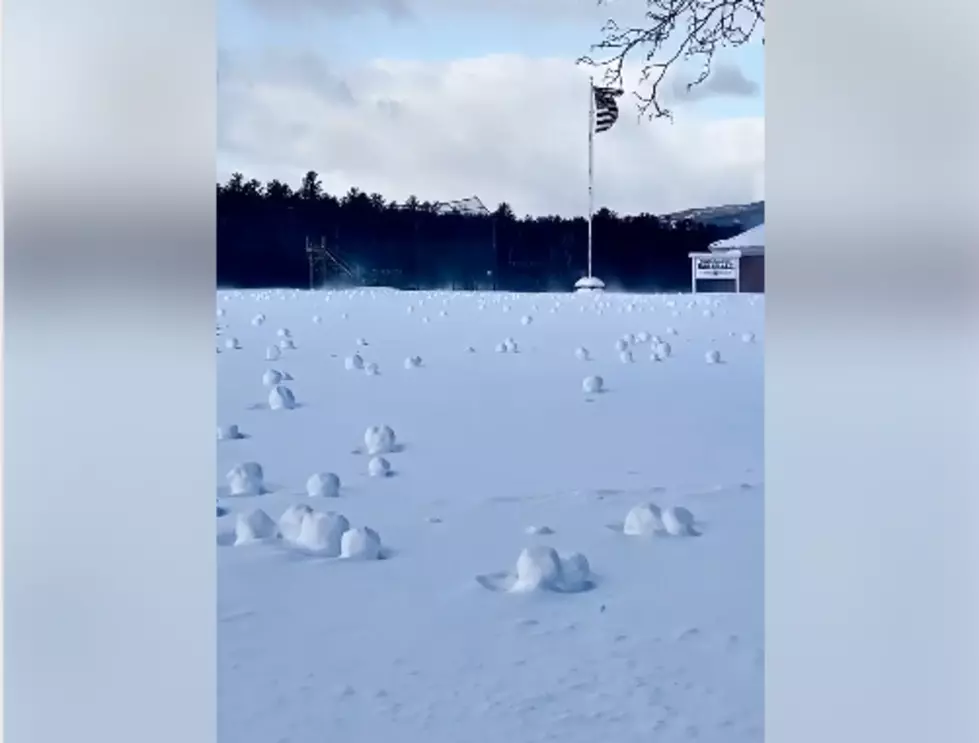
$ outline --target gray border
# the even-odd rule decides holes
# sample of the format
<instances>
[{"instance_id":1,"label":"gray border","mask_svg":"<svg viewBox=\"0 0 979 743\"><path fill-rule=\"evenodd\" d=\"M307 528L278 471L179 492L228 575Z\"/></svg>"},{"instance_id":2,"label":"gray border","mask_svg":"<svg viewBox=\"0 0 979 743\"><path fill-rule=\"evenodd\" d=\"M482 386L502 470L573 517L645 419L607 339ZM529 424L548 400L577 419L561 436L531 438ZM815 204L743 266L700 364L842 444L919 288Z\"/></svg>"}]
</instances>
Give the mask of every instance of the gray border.
<instances>
[{"instance_id":1,"label":"gray border","mask_svg":"<svg viewBox=\"0 0 979 743\"><path fill-rule=\"evenodd\" d=\"M5 223L4 680L5 740L42 743L73 740L201 743L215 739L215 555L213 505L215 458L214 322L215 4L198 0L9 0L3 4L3 52Z\"/></svg>"},{"instance_id":2,"label":"gray border","mask_svg":"<svg viewBox=\"0 0 979 743\"><path fill-rule=\"evenodd\" d=\"M944 1L916 5L870 0L773 3L769 10L766 45L767 218L766 383L766 739L776 743L888 743L979 740L979 498L975 468L979 460L979 374L976 307L979 254L979 129L977 7Z\"/></svg>"}]
</instances>

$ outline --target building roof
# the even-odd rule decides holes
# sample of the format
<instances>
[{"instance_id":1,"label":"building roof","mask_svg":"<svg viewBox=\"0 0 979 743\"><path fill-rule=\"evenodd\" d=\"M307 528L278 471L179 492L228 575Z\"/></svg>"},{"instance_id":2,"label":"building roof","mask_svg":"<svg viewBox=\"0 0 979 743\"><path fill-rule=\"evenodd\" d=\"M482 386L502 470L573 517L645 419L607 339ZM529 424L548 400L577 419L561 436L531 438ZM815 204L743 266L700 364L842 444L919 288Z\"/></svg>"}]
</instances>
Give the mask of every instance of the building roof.
<instances>
[{"instance_id":1,"label":"building roof","mask_svg":"<svg viewBox=\"0 0 979 743\"><path fill-rule=\"evenodd\" d=\"M718 241L710 245L710 250L715 251L740 250L743 254L764 253L765 242L764 223L760 225L727 239Z\"/></svg>"}]
</instances>

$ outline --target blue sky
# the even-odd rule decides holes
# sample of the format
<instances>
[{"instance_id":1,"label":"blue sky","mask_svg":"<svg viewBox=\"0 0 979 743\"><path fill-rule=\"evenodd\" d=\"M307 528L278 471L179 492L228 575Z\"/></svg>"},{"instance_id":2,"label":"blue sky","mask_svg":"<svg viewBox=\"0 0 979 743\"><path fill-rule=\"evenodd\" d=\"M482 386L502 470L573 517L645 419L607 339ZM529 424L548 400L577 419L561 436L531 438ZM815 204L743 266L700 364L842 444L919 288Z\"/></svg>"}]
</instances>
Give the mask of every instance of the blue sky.
<instances>
[{"instance_id":1,"label":"blue sky","mask_svg":"<svg viewBox=\"0 0 979 743\"><path fill-rule=\"evenodd\" d=\"M600 38L602 24L609 13L622 13L629 0L598 10L592 0L219 0L219 48L234 56L234 69L222 70L219 116L219 178L237 169L264 180L276 177L293 182L309 168L322 174L327 191L342 192L353 186L401 200L411 193L434 200L478 195L489 204L507 200L520 213L580 213L585 173L580 127L588 100L572 62ZM756 95L707 94L695 101L672 103L675 121L641 122L627 101L617 128L600 137L597 169L605 181L596 185L598 203L623 212L671 210L764 198L764 46L755 43L721 54L714 62L735 67L759 88ZM386 3L410 3L413 16L397 18L374 9ZM310 59L314 54L317 68L310 73Z\"/></svg>"}]
</instances>

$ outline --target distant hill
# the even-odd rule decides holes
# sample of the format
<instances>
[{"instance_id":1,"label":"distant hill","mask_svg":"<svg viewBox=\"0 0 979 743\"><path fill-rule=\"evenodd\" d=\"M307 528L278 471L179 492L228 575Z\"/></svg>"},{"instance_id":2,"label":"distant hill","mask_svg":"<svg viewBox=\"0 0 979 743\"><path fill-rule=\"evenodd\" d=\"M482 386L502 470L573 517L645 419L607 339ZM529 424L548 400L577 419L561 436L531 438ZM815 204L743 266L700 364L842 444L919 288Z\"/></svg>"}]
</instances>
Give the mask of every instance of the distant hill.
<instances>
[{"instance_id":1,"label":"distant hill","mask_svg":"<svg viewBox=\"0 0 979 743\"><path fill-rule=\"evenodd\" d=\"M765 201L761 201L745 204L715 206L689 209L665 215L662 217L676 222L689 220L706 225L725 228L739 226L746 230L750 229L764 222L764 215Z\"/></svg>"}]
</instances>

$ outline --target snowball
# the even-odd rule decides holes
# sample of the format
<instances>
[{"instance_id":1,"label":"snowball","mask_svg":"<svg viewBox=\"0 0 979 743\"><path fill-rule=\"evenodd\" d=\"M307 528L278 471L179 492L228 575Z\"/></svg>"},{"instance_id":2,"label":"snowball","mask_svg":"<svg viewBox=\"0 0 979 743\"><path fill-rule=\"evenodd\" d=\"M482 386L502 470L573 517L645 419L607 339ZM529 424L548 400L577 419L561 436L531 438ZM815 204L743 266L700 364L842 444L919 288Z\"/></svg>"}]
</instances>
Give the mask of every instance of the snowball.
<instances>
[{"instance_id":1,"label":"snowball","mask_svg":"<svg viewBox=\"0 0 979 743\"><path fill-rule=\"evenodd\" d=\"M671 356L672 349L670 344L666 342L657 343L653 348L653 353L656 357L656 360L664 360Z\"/></svg>"},{"instance_id":2,"label":"snowball","mask_svg":"<svg viewBox=\"0 0 979 743\"><path fill-rule=\"evenodd\" d=\"M280 338L290 338L292 335L290 330L286 328L282 328L277 331L277 336Z\"/></svg>"},{"instance_id":3,"label":"snowball","mask_svg":"<svg viewBox=\"0 0 979 743\"><path fill-rule=\"evenodd\" d=\"M276 524L262 509L255 509L237 516L235 530L235 546L252 543L263 540L275 538L279 533Z\"/></svg>"},{"instance_id":4,"label":"snowball","mask_svg":"<svg viewBox=\"0 0 979 743\"><path fill-rule=\"evenodd\" d=\"M525 326L529 326L533 321L533 317L529 315L526 315L521 318L521 324Z\"/></svg>"},{"instance_id":5,"label":"snowball","mask_svg":"<svg viewBox=\"0 0 979 743\"><path fill-rule=\"evenodd\" d=\"M510 590L516 592L526 592L540 589L555 588L560 586L562 582L562 564L557 552L552 548L544 546L534 546L523 550L519 555L516 566L516 580Z\"/></svg>"},{"instance_id":6,"label":"snowball","mask_svg":"<svg viewBox=\"0 0 979 743\"><path fill-rule=\"evenodd\" d=\"M304 516L301 523L296 543L299 547L331 557L336 557L340 555L342 534L350 528L349 522L343 515L333 512L320 513L315 511Z\"/></svg>"},{"instance_id":7,"label":"snowball","mask_svg":"<svg viewBox=\"0 0 979 743\"><path fill-rule=\"evenodd\" d=\"M241 347L239 342L237 338L231 337L226 339L224 344L226 349L233 350L239 350Z\"/></svg>"},{"instance_id":8,"label":"snowball","mask_svg":"<svg viewBox=\"0 0 979 743\"><path fill-rule=\"evenodd\" d=\"M217 317L224 317L227 311L223 308L218 308L216 312Z\"/></svg>"},{"instance_id":9,"label":"snowball","mask_svg":"<svg viewBox=\"0 0 979 743\"><path fill-rule=\"evenodd\" d=\"M514 353L518 353L518 345L516 341L512 338L506 338L503 342L508 352Z\"/></svg>"},{"instance_id":10,"label":"snowball","mask_svg":"<svg viewBox=\"0 0 979 743\"><path fill-rule=\"evenodd\" d=\"M673 327L670 327L666 328L666 334L675 336L678 335L678 331L674 328Z\"/></svg>"},{"instance_id":11,"label":"snowball","mask_svg":"<svg viewBox=\"0 0 979 743\"><path fill-rule=\"evenodd\" d=\"M394 451L396 443L396 437L395 433L391 427L386 425L370 426L365 432L364 437L364 441L367 453L371 455L387 454Z\"/></svg>"},{"instance_id":12,"label":"snowball","mask_svg":"<svg viewBox=\"0 0 979 743\"><path fill-rule=\"evenodd\" d=\"M291 542L296 542L299 537L303 521L306 516L313 513L313 509L305 504L296 504L288 507L279 519L278 526L280 536L285 540Z\"/></svg>"},{"instance_id":13,"label":"snowball","mask_svg":"<svg viewBox=\"0 0 979 743\"><path fill-rule=\"evenodd\" d=\"M350 371L357 370L363 370L364 364L362 357L358 354L355 354L345 359L345 368Z\"/></svg>"},{"instance_id":14,"label":"snowball","mask_svg":"<svg viewBox=\"0 0 979 743\"><path fill-rule=\"evenodd\" d=\"M659 507L652 503L636 505L628 513L623 525L623 533L630 536L648 536L663 531L662 513Z\"/></svg>"},{"instance_id":15,"label":"snowball","mask_svg":"<svg viewBox=\"0 0 979 743\"><path fill-rule=\"evenodd\" d=\"M296 403L294 394L289 388L282 385L275 385L269 393L268 401L269 407L273 410L290 410L296 408Z\"/></svg>"},{"instance_id":16,"label":"snowball","mask_svg":"<svg viewBox=\"0 0 979 743\"><path fill-rule=\"evenodd\" d=\"M306 490L309 497L338 497L340 488L340 478L334 473L325 472L313 474L307 481Z\"/></svg>"},{"instance_id":17,"label":"snowball","mask_svg":"<svg viewBox=\"0 0 979 743\"><path fill-rule=\"evenodd\" d=\"M755 334L750 332L745 332L747 333L742 334L741 339L744 343L755 343Z\"/></svg>"},{"instance_id":18,"label":"snowball","mask_svg":"<svg viewBox=\"0 0 979 743\"><path fill-rule=\"evenodd\" d=\"M365 374L372 376L377 376L379 373L379 367L377 363L372 362L365 364L364 369Z\"/></svg>"},{"instance_id":19,"label":"snowball","mask_svg":"<svg viewBox=\"0 0 979 743\"><path fill-rule=\"evenodd\" d=\"M603 377L596 375L585 377L582 383L582 388L585 393L592 394L602 392L604 385Z\"/></svg>"},{"instance_id":20,"label":"snowball","mask_svg":"<svg viewBox=\"0 0 979 743\"><path fill-rule=\"evenodd\" d=\"M620 361L625 364L632 363L633 361L633 353L629 350L625 350L620 353Z\"/></svg>"},{"instance_id":21,"label":"snowball","mask_svg":"<svg viewBox=\"0 0 979 743\"><path fill-rule=\"evenodd\" d=\"M466 348L467 353L475 353L476 351L475 347L469 346Z\"/></svg>"},{"instance_id":22,"label":"snowball","mask_svg":"<svg viewBox=\"0 0 979 743\"><path fill-rule=\"evenodd\" d=\"M577 552L561 557L561 588L566 591L580 591L587 587L591 580L591 572L589 563L585 555Z\"/></svg>"},{"instance_id":23,"label":"snowball","mask_svg":"<svg viewBox=\"0 0 979 743\"><path fill-rule=\"evenodd\" d=\"M251 322L253 326L261 326L265 322L266 318L264 314L259 314L252 318Z\"/></svg>"},{"instance_id":24,"label":"snowball","mask_svg":"<svg viewBox=\"0 0 979 743\"><path fill-rule=\"evenodd\" d=\"M618 339L615 343L615 347L616 351L620 352L625 351L628 347L628 342L624 339Z\"/></svg>"},{"instance_id":25,"label":"snowball","mask_svg":"<svg viewBox=\"0 0 979 743\"><path fill-rule=\"evenodd\" d=\"M621 340L622 340L628 345L633 345L636 341L635 335L630 333L623 336Z\"/></svg>"},{"instance_id":26,"label":"snowball","mask_svg":"<svg viewBox=\"0 0 979 743\"><path fill-rule=\"evenodd\" d=\"M709 309L705 309L703 312L703 316L706 318L712 318L714 315L713 311Z\"/></svg>"},{"instance_id":27,"label":"snowball","mask_svg":"<svg viewBox=\"0 0 979 743\"><path fill-rule=\"evenodd\" d=\"M375 531L366 527L349 529L343 533L341 539L341 549L340 556L346 559L375 560L380 559L381 549L381 539Z\"/></svg>"},{"instance_id":28,"label":"snowball","mask_svg":"<svg viewBox=\"0 0 979 743\"><path fill-rule=\"evenodd\" d=\"M265 356L266 360L273 361L278 360L281 356L281 349L277 346L271 346L267 348Z\"/></svg>"},{"instance_id":29,"label":"snowball","mask_svg":"<svg viewBox=\"0 0 979 743\"><path fill-rule=\"evenodd\" d=\"M705 357L706 363L711 364L717 364L721 362L721 357L719 351L713 349L706 352Z\"/></svg>"},{"instance_id":30,"label":"snowball","mask_svg":"<svg viewBox=\"0 0 979 743\"><path fill-rule=\"evenodd\" d=\"M315 324L321 324L322 320L321 316L315 314L312 318L312 322Z\"/></svg>"},{"instance_id":31,"label":"snowball","mask_svg":"<svg viewBox=\"0 0 979 743\"><path fill-rule=\"evenodd\" d=\"M412 314L414 311L414 307L412 306L408 306L407 308L407 312L408 314Z\"/></svg>"},{"instance_id":32,"label":"snowball","mask_svg":"<svg viewBox=\"0 0 979 743\"><path fill-rule=\"evenodd\" d=\"M527 527L526 532L529 535L550 535L554 533L553 529L545 525L539 526L533 526Z\"/></svg>"},{"instance_id":33,"label":"snowball","mask_svg":"<svg viewBox=\"0 0 979 743\"><path fill-rule=\"evenodd\" d=\"M575 350L575 357L580 360L585 361L590 360L590 354L587 348L580 347Z\"/></svg>"},{"instance_id":34,"label":"snowball","mask_svg":"<svg viewBox=\"0 0 979 743\"><path fill-rule=\"evenodd\" d=\"M356 345L360 346L361 347L365 347L369 345L367 341L363 338L358 338L356 341Z\"/></svg>"},{"instance_id":35,"label":"snowball","mask_svg":"<svg viewBox=\"0 0 979 743\"><path fill-rule=\"evenodd\" d=\"M692 513L686 508L679 506L674 506L664 510L662 514L662 525L666 532L672 536L696 536L697 533L694 528L695 519Z\"/></svg>"},{"instance_id":36,"label":"snowball","mask_svg":"<svg viewBox=\"0 0 979 743\"><path fill-rule=\"evenodd\" d=\"M443 310L442 309L439 313L439 316L444 318L445 317L449 316L448 315L447 311Z\"/></svg>"},{"instance_id":37,"label":"snowball","mask_svg":"<svg viewBox=\"0 0 979 743\"><path fill-rule=\"evenodd\" d=\"M245 462L234 467L227 473L226 478L228 482L230 494L237 496L253 496L263 494L264 474L261 465L255 462Z\"/></svg>"},{"instance_id":38,"label":"snowball","mask_svg":"<svg viewBox=\"0 0 979 743\"><path fill-rule=\"evenodd\" d=\"M507 353L509 349L506 343L498 343L494 350L498 353Z\"/></svg>"},{"instance_id":39,"label":"snowball","mask_svg":"<svg viewBox=\"0 0 979 743\"><path fill-rule=\"evenodd\" d=\"M417 356L412 356L405 359L404 366L406 369L410 369L420 367L422 363L421 357Z\"/></svg>"},{"instance_id":40,"label":"snowball","mask_svg":"<svg viewBox=\"0 0 979 743\"><path fill-rule=\"evenodd\" d=\"M283 338L278 344L281 349L286 350L294 350L295 346L293 340L290 338Z\"/></svg>"},{"instance_id":41,"label":"snowball","mask_svg":"<svg viewBox=\"0 0 979 743\"><path fill-rule=\"evenodd\" d=\"M242 438L239 428L237 424L231 424L223 426L217 426L217 440L233 440Z\"/></svg>"},{"instance_id":42,"label":"snowball","mask_svg":"<svg viewBox=\"0 0 979 743\"><path fill-rule=\"evenodd\" d=\"M268 369L263 375L262 379L263 381L263 385L267 387L271 387L279 384L284 378L283 372L273 369Z\"/></svg>"},{"instance_id":43,"label":"snowball","mask_svg":"<svg viewBox=\"0 0 979 743\"><path fill-rule=\"evenodd\" d=\"M372 477L385 477L389 475L391 471L391 465L386 459L380 456L374 456L368 463L368 474Z\"/></svg>"},{"instance_id":44,"label":"snowball","mask_svg":"<svg viewBox=\"0 0 979 743\"><path fill-rule=\"evenodd\" d=\"M646 343L650 342L651 338L650 334L645 331L641 331L635 336L636 340L640 343Z\"/></svg>"},{"instance_id":45,"label":"snowball","mask_svg":"<svg viewBox=\"0 0 979 743\"><path fill-rule=\"evenodd\" d=\"M340 318L343 320L347 320L349 316L348 313L344 312L345 313L341 313Z\"/></svg>"}]
</instances>

